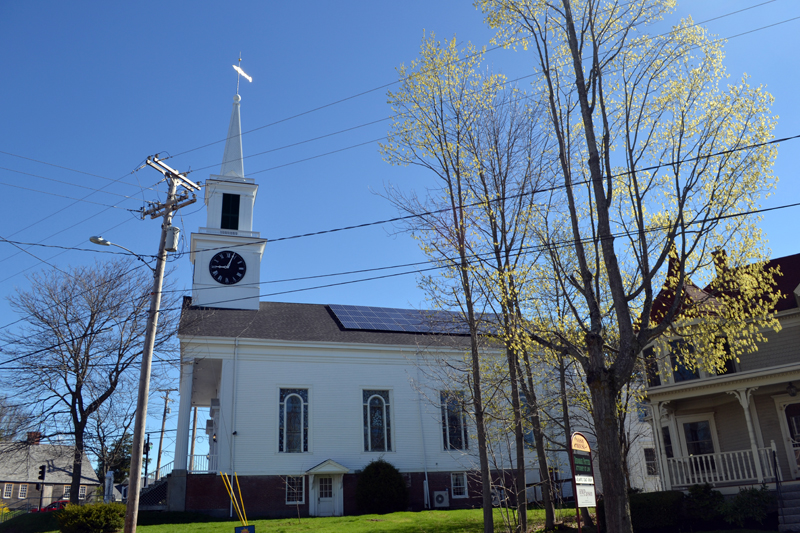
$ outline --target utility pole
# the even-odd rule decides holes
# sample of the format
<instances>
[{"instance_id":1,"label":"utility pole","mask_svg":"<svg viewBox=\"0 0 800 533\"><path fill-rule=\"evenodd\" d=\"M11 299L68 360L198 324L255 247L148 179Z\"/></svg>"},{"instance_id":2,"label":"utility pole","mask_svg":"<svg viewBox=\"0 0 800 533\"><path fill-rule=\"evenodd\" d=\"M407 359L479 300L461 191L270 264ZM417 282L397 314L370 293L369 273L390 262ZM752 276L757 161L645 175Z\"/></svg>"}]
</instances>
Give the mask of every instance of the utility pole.
<instances>
[{"instance_id":1,"label":"utility pole","mask_svg":"<svg viewBox=\"0 0 800 533\"><path fill-rule=\"evenodd\" d=\"M165 393L163 397L165 403L164 406L164 410L162 420L162 424L158 451L155 478L157 481L160 477L160 473L162 453L166 421L169 410L168 406L170 401L169 397L169 393L177 389L166 389L161 391Z\"/></svg>"},{"instance_id":2,"label":"utility pole","mask_svg":"<svg viewBox=\"0 0 800 533\"><path fill-rule=\"evenodd\" d=\"M149 215L153 219L159 216L163 217L162 228L153 283L145 342L143 349L131 457L128 497L124 527L124 533L135 533L138 516L143 452L152 359L160 307L164 273L167 254L167 240L168 234L175 236L171 223L174 212L181 207L194 203L196 199L194 192L200 190L200 185L194 183L186 178L186 173L182 174L163 163L157 155L147 159L146 164L162 173L169 186L166 201L142 212L142 219ZM179 185L185 189L180 195L175 194Z\"/></svg>"}]
</instances>

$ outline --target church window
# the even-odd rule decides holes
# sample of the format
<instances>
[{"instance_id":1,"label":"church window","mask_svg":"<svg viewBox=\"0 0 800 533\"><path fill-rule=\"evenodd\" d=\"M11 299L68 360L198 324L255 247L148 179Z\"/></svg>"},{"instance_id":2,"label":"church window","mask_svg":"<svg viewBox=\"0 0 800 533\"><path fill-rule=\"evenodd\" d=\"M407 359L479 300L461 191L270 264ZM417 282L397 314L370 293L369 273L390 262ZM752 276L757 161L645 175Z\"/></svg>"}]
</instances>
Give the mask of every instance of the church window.
<instances>
[{"instance_id":1,"label":"church window","mask_svg":"<svg viewBox=\"0 0 800 533\"><path fill-rule=\"evenodd\" d=\"M391 432L390 393L386 390L363 390L364 443L364 451L382 451L380 452L392 451Z\"/></svg>"},{"instance_id":2,"label":"church window","mask_svg":"<svg viewBox=\"0 0 800 533\"><path fill-rule=\"evenodd\" d=\"M233 194L223 193L222 198L222 204L221 229L239 230L239 225L240 201L240 196Z\"/></svg>"},{"instance_id":3,"label":"church window","mask_svg":"<svg viewBox=\"0 0 800 533\"><path fill-rule=\"evenodd\" d=\"M11 498L13 493L13 484L11 483L6 483L4 487L3 496L3 498Z\"/></svg>"},{"instance_id":4,"label":"church window","mask_svg":"<svg viewBox=\"0 0 800 533\"><path fill-rule=\"evenodd\" d=\"M467 484L466 473L460 472L462 473L451 473L451 480L452 492L453 498L465 498L468 496L467 489Z\"/></svg>"},{"instance_id":5,"label":"church window","mask_svg":"<svg viewBox=\"0 0 800 533\"><path fill-rule=\"evenodd\" d=\"M305 476L286 476L286 504L305 504L304 497L305 492L304 487Z\"/></svg>"},{"instance_id":6,"label":"church window","mask_svg":"<svg viewBox=\"0 0 800 533\"><path fill-rule=\"evenodd\" d=\"M19 499L23 499L27 498L28 489L28 485L26 484L20 484L19 487L18 493L18 497Z\"/></svg>"},{"instance_id":7,"label":"church window","mask_svg":"<svg viewBox=\"0 0 800 533\"><path fill-rule=\"evenodd\" d=\"M468 440L466 420L466 415L463 408L464 397L463 392L457 391L442 391L440 394L442 418L443 441L445 450L468 450Z\"/></svg>"},{"instance_id":8,"label":"church window","mask_svg":"<svg viewBox=\"0 0 800 533\"><path fill-rule=\"evenodd\" d=\"M308 389L280 389L279 408L279 452L294 453L308 452Z\"/></svg>"}]
</instances>

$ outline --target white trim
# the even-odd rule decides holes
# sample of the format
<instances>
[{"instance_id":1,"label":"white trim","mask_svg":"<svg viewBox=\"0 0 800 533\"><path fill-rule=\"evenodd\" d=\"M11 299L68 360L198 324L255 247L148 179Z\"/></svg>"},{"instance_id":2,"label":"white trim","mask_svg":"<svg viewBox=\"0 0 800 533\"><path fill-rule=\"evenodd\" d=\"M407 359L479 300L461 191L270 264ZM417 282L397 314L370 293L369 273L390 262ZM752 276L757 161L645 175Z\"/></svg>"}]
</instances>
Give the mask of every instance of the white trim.
<instances>
[{"instance_id":1,"label":"white trim","mask_svg":"<svg viewBox=\"0 0 800 533\"><path fill-rule=\"evenodd\" d=\"M451 472L451 495L453 499L465 498L469 498L468 489L468 485L466 472ZM460 478L463 482L463 489L464 493L460 495L456 493L456 488L457 486L455 482L456 478Z\"/></svg>"},{"instance_id":2,"label":"white trim","mask_svg":"<svg viewBox=\"0 0 800 533\"><path fill-rule=\"evenodd\" d=\"M800 396L791 396L787 394L772 395L775 406L781 431L781 435L787 457L788 464L790 469L791 479L798 479L800 476L800 468L798 468L798 462L791 439L791 434L789 430L785 412L786 406L793 404L800 403Z\"/></svg>"},{"instance_id":3,"label":"white trim","mask_svg":"<svg viewBox=\"0 0 800 533\"><path fill-rule=\"evenodd\" d=\"M702 413L691 415L680 415L674 417L675 421L681 449L680 456L689 456L687 444L685 438L685 432L683 426L684 423L691 423L695 422L708 421L712 439L712 444L714 448L713 453L717 453L721 451L719 445L713 412L709 413ZM675 452L675 444L673 441L673 455L678 456Z\"/></svg>"},{"instance_id":4,"label":"white trim","mask_svg":"<svg viewBox=\"0 0 800 533\"><path fill-rule=\"evenodd\" d=\"M285 505L301 505L305 504L305 474L300 476L285 476ZM289 501L289 481L290 477L295 479L299 478L302 480L301 485L301 496L303 498L299 501Z\"/></svg>"}]
</instances>

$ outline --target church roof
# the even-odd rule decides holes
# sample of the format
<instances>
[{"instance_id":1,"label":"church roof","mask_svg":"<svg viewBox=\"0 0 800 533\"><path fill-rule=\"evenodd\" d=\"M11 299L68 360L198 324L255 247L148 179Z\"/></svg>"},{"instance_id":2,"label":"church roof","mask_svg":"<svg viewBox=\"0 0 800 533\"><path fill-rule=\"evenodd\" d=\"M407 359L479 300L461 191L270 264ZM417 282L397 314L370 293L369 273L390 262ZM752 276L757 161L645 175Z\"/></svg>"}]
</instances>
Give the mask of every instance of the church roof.
<instances>
[{"instance_id":1,"label":"church roof","mask_svg":"<svg viewBox=\"0 0 800 533\"><path fill-rule=\"evenodd\" d=\"M233 337L293 341L410 345L464 348L469 346L469 335L444 333L425 333L346 329L328 305L269 302L260 302L259 310L224 309L192 306L190 297L185 297L179 329L179 336Z\"/></svg>"}]
</instances>

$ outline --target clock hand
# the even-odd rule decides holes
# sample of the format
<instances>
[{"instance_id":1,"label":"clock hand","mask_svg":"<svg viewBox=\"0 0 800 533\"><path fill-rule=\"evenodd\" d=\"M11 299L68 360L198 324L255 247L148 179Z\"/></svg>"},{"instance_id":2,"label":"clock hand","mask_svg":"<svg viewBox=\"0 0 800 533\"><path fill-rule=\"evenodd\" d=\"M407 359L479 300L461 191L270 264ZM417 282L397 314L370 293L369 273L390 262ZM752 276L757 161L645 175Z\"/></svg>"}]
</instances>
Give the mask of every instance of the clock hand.
<instances>
[{"instance_id":1,"label":"clock hand","mask_svg":"<svg viewBox=\"0 0 800 533\"><path fill-rule=\"evenodd\" d=\"M226 270L230 268L232 261L236 254L235 251L231 256L231 257L228 263L225 268Z\"/></svg>"}]
</instances>

